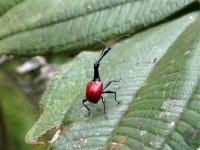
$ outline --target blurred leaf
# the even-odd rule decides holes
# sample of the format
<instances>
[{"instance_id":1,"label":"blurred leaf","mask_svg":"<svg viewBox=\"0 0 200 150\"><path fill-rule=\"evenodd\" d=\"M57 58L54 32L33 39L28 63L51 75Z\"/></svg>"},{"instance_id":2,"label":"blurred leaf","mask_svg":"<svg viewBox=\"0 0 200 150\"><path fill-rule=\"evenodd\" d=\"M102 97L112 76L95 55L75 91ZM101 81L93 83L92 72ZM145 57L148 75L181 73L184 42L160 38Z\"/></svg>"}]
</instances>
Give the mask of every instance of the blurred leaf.
<instances>
[{"instance_id":1,"label":"blurred leaf","mask_svg":"<svg viewBox=\"0 0 200 150\"><path fill-rule=\"evenodd\" d=\"M8 135L4 135L5 137L7 136L9 141L9 147L13 150L40 150L44 149L40 147L35 147L28 145L24 142L24 138L27 131L36 119L36 113L31 105L22 94L20 90L9 79L8 75L5 76L5 75L1 69L0 71L0 103L1 107L3 110L4 119L5 123L8 133ZM0 146L2 149L6 148L1 145L1 144L5 144L0 142Z\"/></svg>"},{"instance_id":2,"label":"blurred leaf","mask_svg":"<svg viewBox=\"0 0 200 150\"><path fill-rule=\"evenodd\" d=\"M57 52L66 50L75 52L74 51L90 45L94 43L94 38L107 39L115 34L134 33L138 30L160 21L174 14L185 7L198 1L194 0L160 0L159 2L156 0L117 0L113 1L103 0L48 0L27 0L15 6L0 18L0 53L24 55L32 55L43 54L47 52Z\"/></svg>"},{"instance_id":3,"label":"blurred leaf","mask_svg":"<svg viewBox=\"0 0 200 150\"><path fill-rule=\"evenodd\" d=\"M106 95L106 105L108 112L109 120L105 120L101 103L97 104L90 104L91 112L91 116L87 118L83 115L88 112L82 105L81 101L85 95L85 87L88 81L92 79L93 71L93 63L100 53L88 52L84 52L77 56L74 60L67 64L61 66L55 77L51 82L49 87L43 96L41 103L43 112L39 119L28 133L26 139L26 143L35 144L42 141L37 141L41 136L53 128L62 129L62 134L57 141L51 144L51 148L56 150L71 149L99 149L107 143L107 148L118 142L121 144L114 148L131 149L137 149L141 147L147 149L152 149L160 147L169 148L169 139L176 143L175 138L171 135L176 133L175 130L185 112L193 90L196 86L199 79L199 57L200 32L199 27L200 21L199 17L199 12L193 13L171 22L153 28L145 31L115 45L100 66L101 79L105 82L114 79L122 78L122 82L111 86L117 92L118 100L124 104L116 106L112 96ZM192 139L185 139L198 143L196 138ZM182 146L192 147L191 143ZM194 120L198 120L198 116L194 116ZM125 125L130 125L126 129ZM196 124L195 129L198 129ZM185 119L189 122L189 119Z\"/></svg>"},{"instance_id":4,"label":"blurred leaf","mask_svg":"<svg viewBox=\"0 0 200 150\"><path fill-rule=\"evenodd\" d=\"M0 16L6 12L6 11L10 9L14 6L20 3L21 2L26 1L24 0L0 0Z\"/></svg>"}]
</instances>

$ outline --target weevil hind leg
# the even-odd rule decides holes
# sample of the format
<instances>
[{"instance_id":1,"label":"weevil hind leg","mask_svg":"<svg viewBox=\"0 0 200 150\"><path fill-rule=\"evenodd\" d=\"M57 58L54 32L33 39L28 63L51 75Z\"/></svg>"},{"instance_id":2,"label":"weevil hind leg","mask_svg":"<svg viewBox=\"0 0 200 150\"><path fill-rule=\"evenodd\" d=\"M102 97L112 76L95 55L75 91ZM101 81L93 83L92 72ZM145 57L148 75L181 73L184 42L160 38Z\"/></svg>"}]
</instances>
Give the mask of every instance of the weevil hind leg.
<instances>
[{"instance_id":1,"label":"weevil hind leg","mask_svg":"<svg viewBox=\"0 0 200 150\"><path fill-rule=\"evenodd\" d=\"M89 100L85 99L83 100L82 101L82 102L84 106L88 111L88 114L84 115L87 117L91 116L90 115L90 111L89 107L84 103Z\"/></svg>"},{"instance_id":2,"label":"weevil hind leg","mask_svg":"<svg viewBox=\"0 0 200 150\"><path fill-rule=\"evenodd\" d=\"M106 111L105 100L101 95L101 99L104 106L104 110L105 118L108 119L108 117L106 113Z\"/></svg>"}]
</instances>

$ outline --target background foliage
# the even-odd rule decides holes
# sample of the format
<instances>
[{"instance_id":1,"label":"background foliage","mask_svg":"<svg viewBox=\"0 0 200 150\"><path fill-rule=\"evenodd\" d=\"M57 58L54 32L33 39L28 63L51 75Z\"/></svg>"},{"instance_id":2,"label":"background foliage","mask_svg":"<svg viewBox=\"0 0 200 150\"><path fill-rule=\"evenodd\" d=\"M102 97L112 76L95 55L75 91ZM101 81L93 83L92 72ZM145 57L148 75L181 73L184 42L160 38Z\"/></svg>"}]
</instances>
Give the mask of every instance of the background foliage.
<instances>
[{"instance_id":1,"label":"background foliage","mask_svg":"<svg viewBox=\"0 0 200 150\"><path fill-rule=\"evenodd\" d=\"M41 99L40 104L41 115L27 134L25 139L27 144L49 144L49 148L58 150L69 149L161 149L169 150L196 149L200 147L199 133L200 123L200 99L199 94L200 64L199 59L200 36L199 1L195 0L117 0L113 1L103 0L14 0L5 1L0 0L0 32L1 76L0 94L2 117L7 127L1 131L3 140L2 146L12 145L11 148L18 149L26 149L28 145L21 145L24 134L35 118L34 112L38 109L37 103L41 93L45 88L48 79L53 77ZM102 48L93 39L107 40L111 42L120 36L128 34L132 36L114 45L100 66L101 80L106 81L122 78L122 82L111 86L112 90L117 91L118 99L124 103L117 106L114 102L112 96L105 95L109 119L105 120L101 104L96 105L88 104L93 114L87 118L83 115L87 112L80 102L84 96L86 82L91 79L93 74L92 65L101 52L91 52ZM19 125L19 118L23 118L23 125ZM43 54L43 57L29 57ZM23 131L18 134L19 127ZM54 76L54 70L59 66ZM17 108L21 111L14 112ZM18 74L14 71L15 67ZM10 55L14 55L13 59Z\"/></svg>"}]
</instances>

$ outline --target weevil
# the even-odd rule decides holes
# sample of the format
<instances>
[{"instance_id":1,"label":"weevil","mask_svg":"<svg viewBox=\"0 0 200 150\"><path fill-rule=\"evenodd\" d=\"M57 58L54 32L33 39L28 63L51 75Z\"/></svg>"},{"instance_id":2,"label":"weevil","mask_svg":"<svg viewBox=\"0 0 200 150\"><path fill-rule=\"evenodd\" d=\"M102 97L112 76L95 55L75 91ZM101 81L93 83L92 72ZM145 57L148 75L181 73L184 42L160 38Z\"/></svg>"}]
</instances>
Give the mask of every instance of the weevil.
<instances>
[{"instance_id":1,"label":"weevil","mask_svg":"<svg viewBox=\"0 0 200 150\"><path fill-rule=\"evenodd\" d=\"M89 81L86 88L86 96L82 101L82 102L84 106L88 111L88 114L85 116L90 116L90 110L88 106L86 105L86 101L88 101L92 103L98 103L101 98L104 108L104 113L106 118L108 118L107 115L106 111L105 100L102 94L108 93L109 94L114 94L114 98L117 104L119 104L122 102L117 100L116 92L114 91L106 90L107 87L113 82L118 82L121 80L113 80L109 81L103 88L103 83L100 79L99 70L100 63L101 61L105 56L111 49L111 46L118 41L125 37L130 36L128 35L125 36L121 37L116 40L109 45L108 45L103 42L99 40L95 40L97 41L105 47L102 51L100 56L96 61L94 64L94 75L93 80Z\"/></svg>"}]
</instances>

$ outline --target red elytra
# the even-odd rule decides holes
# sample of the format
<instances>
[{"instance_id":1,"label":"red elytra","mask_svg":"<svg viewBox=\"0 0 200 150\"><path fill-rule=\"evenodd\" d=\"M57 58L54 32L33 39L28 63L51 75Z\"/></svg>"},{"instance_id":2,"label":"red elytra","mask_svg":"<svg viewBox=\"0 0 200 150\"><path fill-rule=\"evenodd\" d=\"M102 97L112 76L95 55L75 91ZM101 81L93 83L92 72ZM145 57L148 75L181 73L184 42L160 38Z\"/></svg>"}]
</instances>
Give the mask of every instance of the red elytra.
<instances>
[{"instance_id":1,"label":"red elytra","mask_svg":"<svg viewBox=\"0 0 200 150\"><path fill-rule=\"evenodd\" d=\"M98 103L98 102L100 99L101 95L103 91L103 83L100 81L91 81L87 84L86 93L86 97L88 101L94 103Z\"/></svg>"}]
</instances>

